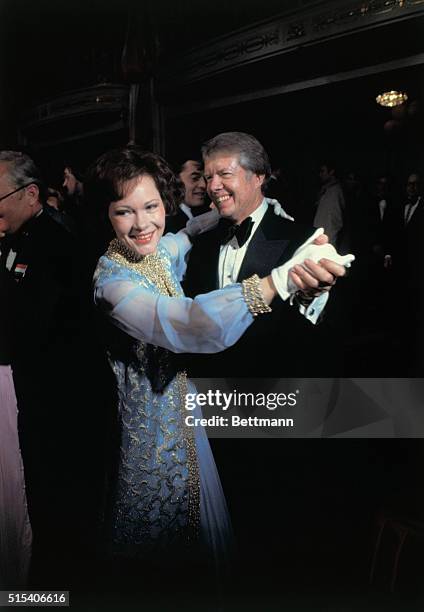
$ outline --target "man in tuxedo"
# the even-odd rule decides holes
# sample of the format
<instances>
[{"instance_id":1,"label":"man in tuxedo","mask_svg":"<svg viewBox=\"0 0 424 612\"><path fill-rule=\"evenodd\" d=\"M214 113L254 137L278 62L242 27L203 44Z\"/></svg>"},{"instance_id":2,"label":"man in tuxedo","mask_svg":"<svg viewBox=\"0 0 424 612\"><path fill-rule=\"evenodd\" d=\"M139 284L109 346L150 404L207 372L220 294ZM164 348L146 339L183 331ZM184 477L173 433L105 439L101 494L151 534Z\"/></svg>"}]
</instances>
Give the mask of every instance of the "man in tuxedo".
<instances>
[{"instance_id":1,"label":"man in tuxedo","mask_svg":"<svg viewBox=\"0 0 424 612\"><path fill-rule=\"evenodd\" d=\"M286 214L284 218L275 214L275 209L263 195L263 190L271 174L269 159L263 147L253 136L236 131L217 135L202 147L208 194L219 211L221 218L217 228L198 237L191 252L185 281L185 293L192 297L245 279L256 273L261 277L269 274L273 268L286 262L303 242L313 233L314 229L294 223ZM235 346L214 356L192 356L189 369L192 376L205 377L247 376L268 377L320 375L324 372L333 377L335 373L325 361L325 347L329 347L329 337L312 324L318 319L319 307L313 298L330 289L313 280L313 271L296 265L291 276L300 289L292 305L279 299L273 301L272 312L259 318ZM320 360L314 360L311 351L318 341L320 345ZM331 278L342 276L345 270L340 266ZM311 281L314 286L311 296ZM329 263L321 262L325 268Z\"/></svg>"},{"instance_id":2,"label":"man in tuxedo","mask_svg":"<svg viewBox=\"0 0 424 612\"><path fill-rule=\"evenodd\" d=\"M2 235L0 265L13 282L18 324L15 337L14 366L16 370L29 370L39 367L38 361L33 358L46 350L46 359L53 344L59 346L73 334L74 310L79 301L76 295L78 279L76 267L76 245L71 235L44 210L46 191L39 171L32 159L23 153L11 151L0 151L0 231Z\"/></svg>"},{"instance_id":3,"label":"man in tuxedo","mask_svg":"<svg viewBox=\"0 0 424 612\"><path fill-rule=\"evenodd\" d=\"M89 366L83 360L87 350L86 340L80 333L86 312L81 310L83 277L80 264L80 252L74 237L44 210L46 190L39 170L28 155L15 151L0 151L0 214L1 250L0 267L7 280L14 306L14 323L11 360L19 411L19 435L24 464L29 510L34 533L34 564L40 568L60 540L65 551L64 526L69 535L77 522L74 504L83 479L82 465L85 449L85 440L91 416L81 425L85 396L83 374ZM85 461L84 469L89 473L91 469Z\"/></svg>"},{"instance_id":4,"label":"man in tuxedo","mask_svg":"<svg viewBox=\"0 0 424 612\"><path fill-rule=\"evenodd\" d=\"M424 331L422 321L422 314L424 307L424 285L422 272L424 263L424 253L422 247L422 243L424 235L424 199L422 193L422 186L419 174L414 172L409 175L406 182L405 197L398 206L389 211L390 217L390 237L388 250L392 268L392 285L394 289L392 295L394 307L393 312L393 326L397 328L399 341L402 348L398 370L399 375L411 375L422 376L424 371L424 353L423 349Z\"/></svg>"},{"instance_id":5,"label":"man in tuxedo","mask_svg":"<svg viewBox=\"0 0 424 612\"><path fill-rule=\"evenodd\" d=\"M243 280L255 274L266 276L272 269L289 260L300 245L315 232L313 228L294 223L275 202L264 199L263 190L271 173L268 157L262 145L251 135L233 132L219 135L203 145L203 152L208 193L221 216L218 228L199 236L194 243L188 263L185 288L187 294L193 296ZM245 579L245 569L257 558L264 568L277 563L280 572L286 572L300 545L307 546L298 535L304 532L305 509L314 504L314 495L297 484L304 481L306 472L310 482L318 482L325 465L323 458L314 453L312 465L305 468L304 458L313 456L311 450L300 440L283 441L259 430L257 440L244 438L242 430L237 436L211 440L236 532L241 555L236 565L237 577ZM315 325L318 309L313 297L324 291L332 281L328 278L324 288L313 281L313 272L296 265L293 270L292 278L301 289L292 304L277 298L272 301L272 312L260 315L234 346L216 355L195 355L189 360L189 375L200 378L225 378L228 389L244 392L269 392L274 390L275 380L283 378L287 389L299 389L296 380L305 377L336 376L335 364L329 361L329 331L324 322ZM273 556L272 541L285 542L278 549L278 561ZM288 537L281 526L288 524L294 528ZM281 505L280 501L282 489L290 503ZM316 419L316 406L311 404L310 419ZM342 276L345 270L334 268L332 276ZM328 409L331 409L332 394L328 393ZM306 421L300 425L300 413L294 412L299 418L299 428L306 427ZM248 407L245 416L253 414Z\"/></svg>"},{"instance_id":6,"label":"man in tuxedo","mask_svg":"<svg viewBox=\"0 0 424 612\"><path fill-rule=\"evenodd\" d=\"M181 163L176 164L175 170L184 187L184 202L181 203L177 212L175 215L167 217L165 231L175 233L184 228L188 220L198 215L208 211L209 207L206 201L207 196L206 191L206 184L203 172L203 162L198 159L190 158Z\"/></svg>"},{"instance_id":7,"label":"man in tuxedo","mask_svg":"<svg viewBox=\"0 0 424 612\"><path fill-rule=\"evenodd\" d=\"M422 252L421 243L423 239L424 222L424 203L422 193L422 188L420 176L416 173L411 173L407 179L406 192L407 198L405 203L403 212L404 232L404 239L407 261L407 265L412 268L410 272L411 287L415 287L422 289L422 282L421 278L422 272Z\"/></svg>"}]
</instances>

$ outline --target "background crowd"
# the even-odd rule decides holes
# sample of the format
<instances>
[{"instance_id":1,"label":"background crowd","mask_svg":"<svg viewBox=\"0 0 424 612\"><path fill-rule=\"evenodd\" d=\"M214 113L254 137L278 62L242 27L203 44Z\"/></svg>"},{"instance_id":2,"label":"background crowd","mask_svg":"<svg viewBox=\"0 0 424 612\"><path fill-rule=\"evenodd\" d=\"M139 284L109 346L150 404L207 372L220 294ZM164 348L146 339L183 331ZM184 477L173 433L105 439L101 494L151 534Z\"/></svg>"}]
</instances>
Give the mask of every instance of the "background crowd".
<instances>
[{"instance_id":1,"label":"background crowd","mask_svg":"<svg viewBox=\"0 0 424 612\"><path fill-rule=\"evenodd\" d=\"M95 265L113 237L109 226L84 188L84 172L73 163L63 164L63 176L44 179L30 159L20 174L9 175L9 164L18 161L20 154L3 152L0 157L0 217L10 224L2 238L0 266L15 288L4 293L13 299L13 315L4 338L9 338L10 350L4 361L12 364L19 410L19 429L33 539L31 584L43 584L47 575L52 582L69 573L84 583L84 574L98 550L99 511L105 493L104 482L105 464L111 461L109 444L114 422L111 376L96 329L91 286ZM423 208L419 173L411 172L397 191L388 176L374 177L366 184L352 171L340 175L334 163L327 160L317 167L320 184L306 224L324 229L339 253L353 252L357 259L347 279L335 288L322 322L307 338L301 327L291 329L288 337L290 360L262 359L262 363L230 359L231 371L217 369L218 375L257 376L408 376L420 372L422 283L419 273L421 253L419 242L423 226ZM178 213L167 218L167 231L177 231L190 219L210 208L203 165L197 154L189 153L173 166L183 187ZM287 216L296 218L296 205L292 198L286 206L287 180L280 169L274 171L265 195L280 202ZM211 376L210 361L204 366L199 358L190 359L188 372L200 376ZM315 342L319 342L322 359L305 364L305 353L311 354ZM78 568L73 567L82 550L90 552ZM247 464L254 465L253 457L246 457ZM24 200L19 197L21 189L26 189ZM11 177L18 187L11 189ZM223 448L216 447L218 458Z\"/></svg>"}]
</instances>

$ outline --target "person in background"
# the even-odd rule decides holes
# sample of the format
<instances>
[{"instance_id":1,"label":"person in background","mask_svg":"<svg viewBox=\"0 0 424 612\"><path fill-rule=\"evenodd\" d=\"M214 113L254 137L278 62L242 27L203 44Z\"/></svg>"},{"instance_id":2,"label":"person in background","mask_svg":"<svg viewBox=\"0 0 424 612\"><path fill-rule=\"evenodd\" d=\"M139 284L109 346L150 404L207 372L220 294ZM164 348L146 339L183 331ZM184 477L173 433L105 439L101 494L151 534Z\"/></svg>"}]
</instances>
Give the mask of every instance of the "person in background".
<instances>
[{"instance_id":1,"label":"person in background","mask_svg":"<svg viewBox=\"0 0 424 612\"><path fill-rule=\"evenodd\" d=\"M75 165L65 165L63 172L63 182L62 186L65 191L67 195L77 200L82 200L83 196L83 185L82 176L79 171L75 167Z\"/></svg>"},{"instance_id":2,"label":"person in background","mask_svg":"<svg viewBox=\"0 0 424 612\"><path fill-rule=\"evenodd\" d=\"M46 204L44 208L44 211L65 228L69 232L75 234L76 228L74 220L64 211L64 199L59 190L49 187L47 191Z\"/></svg>"},{"instance_id":3,"label":"person in background","mask_svg":"<svg viewBox=\"0 0 424 612\"><path fill-rule=\"evenodd\" d=\"M385 257L385 262L390 264L390 269L392 273L392 286L399 288L392 300L394 305L393 320L397 329L398 339L401 349L400 371L408 375L421 376L424 370L424 352L422 348L423 344L424 330L422 322L422 314L424 307L424 285L422 272L424 261L422 245L424 234L424 202L421 179L418 172L412 172L407 178L405 188L404 197L397 206L387 212L388 217L389 233L388 247Z\"/></svg>"},{"instance_id":4,"label":"person in background","mask_svg":"<svg viewBox=\"0 0 424 612\"><path fill-rule=\"evenodd\" d=\"M323 227L325 232L329 236L329 241L337 249L343 252L347 252L345 246L344 226L345 222L345 198L341 184L337 177L335 163L328 160L321 164L319 174L321 186L318 196L316 211L313 223L314 227Z\"/></svg>"},{"instance_id":5,"label":"person in background","mask_svg":"<svg viewBox=\"0 0 424 612\"><path fill-rule=\"evenodd\" d=\"M76 542L75 533L81 514L88 515L88 509L75 508L85 476L83 470L89 471L85 457L84 437L87 431L91 412L85 417L85 427L81 428L78 412L84 405L84 375L87 370L84 360L89 351L86 340L81 331L86 317L82 310L82 274L80 264L84 258L73 235L46 212L46 189L39 169L28 155L14 151L0 151L0 232L5 235L1 243L0 270L8 280L16 323L10 357L19 411L19 436L25 472L28 507L33 533L33 558L35 566L53 578L54 572L62 567L71 545Z\"/></svg>"},{"instance_id":6,"label":"person in background","mask_svg":"<svg viewBox=\"0 0 424 612\"><path fill-rule=\"evenodd\" d=\"M206 184L203 173L203 164L201 160L195 159L188 159L181 163L177 164L175 169L178 176L184 187L184 201L180 203L177 211L175 215L169 216L167 218L165 229L165 233L170 232L174 233L185 227L188 219L208 211L209 207L207 203Z\"/></svg>"},{"instance_id":7,"label":"person in background","mask_svg":"<svg viewBox=\"0 0 424 612\"><path fill-rule=\"evenodd\" d=\"M63 210L73 221L78 235L84 235L86 231L86 210L84 197L83 174L76 162L66 162L63 171L63 180L62 187L64 194L64 201Z\"/></svg>"}]
</instances>

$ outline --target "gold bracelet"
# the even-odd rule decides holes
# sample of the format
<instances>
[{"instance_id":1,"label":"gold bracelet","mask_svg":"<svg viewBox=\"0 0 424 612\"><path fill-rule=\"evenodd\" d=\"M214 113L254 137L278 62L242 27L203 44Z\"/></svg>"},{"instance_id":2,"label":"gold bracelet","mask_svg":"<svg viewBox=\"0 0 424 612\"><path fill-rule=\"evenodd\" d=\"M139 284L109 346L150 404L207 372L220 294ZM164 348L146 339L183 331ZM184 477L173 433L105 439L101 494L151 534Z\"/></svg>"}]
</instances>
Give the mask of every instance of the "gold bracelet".
<instances>
[{"instance_id":1,"label":"gold bracelet","mask_svg":"<svg viewBox=\"0 0 424 612\"><path fill-rule=\"evenodd\" d=\"M255 318L257 315L271 312L272 310L266 303L264 299L260 284L260 277L256 274L242 282L242 288L243 296L249 310Z\"/></svg>"}]
</instances>

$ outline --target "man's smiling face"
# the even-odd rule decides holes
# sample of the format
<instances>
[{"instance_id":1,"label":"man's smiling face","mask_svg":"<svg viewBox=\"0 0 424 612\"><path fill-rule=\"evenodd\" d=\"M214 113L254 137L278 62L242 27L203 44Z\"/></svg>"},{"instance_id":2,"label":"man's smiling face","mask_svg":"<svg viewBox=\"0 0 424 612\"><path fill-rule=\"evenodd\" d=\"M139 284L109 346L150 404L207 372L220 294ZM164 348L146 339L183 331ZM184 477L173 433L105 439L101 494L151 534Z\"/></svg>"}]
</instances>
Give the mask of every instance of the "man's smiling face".
<instances>
[{"instance_id":1,"label":"man's smiling face","mask_svg":"<svg viewBox=\"0 0 424 612\"><path fill-rule=\"evenodd\" d=\"M205 158L205 175L208 193L213 202L218 209L221 216L229 219L239 224L253 212L260 204L263 198L261 187L264 179L264 175L257 175L243 168L240 164L239 155L222 152Z\"/></svg>"},{"instance_id":2,"label":"man's smiling face","mask_svg":"<svg viewBox=\"0 0 424 612\"><path fill-rule=\"evenodd\" d=\"M184 202L190 207L195 207L204 205L206 196L206 185L203 173L203 169L200 163L194 160L187 160L185 163L179 176L184 185L185 191L185 198Z\"/></svg>"}]
</instances>

